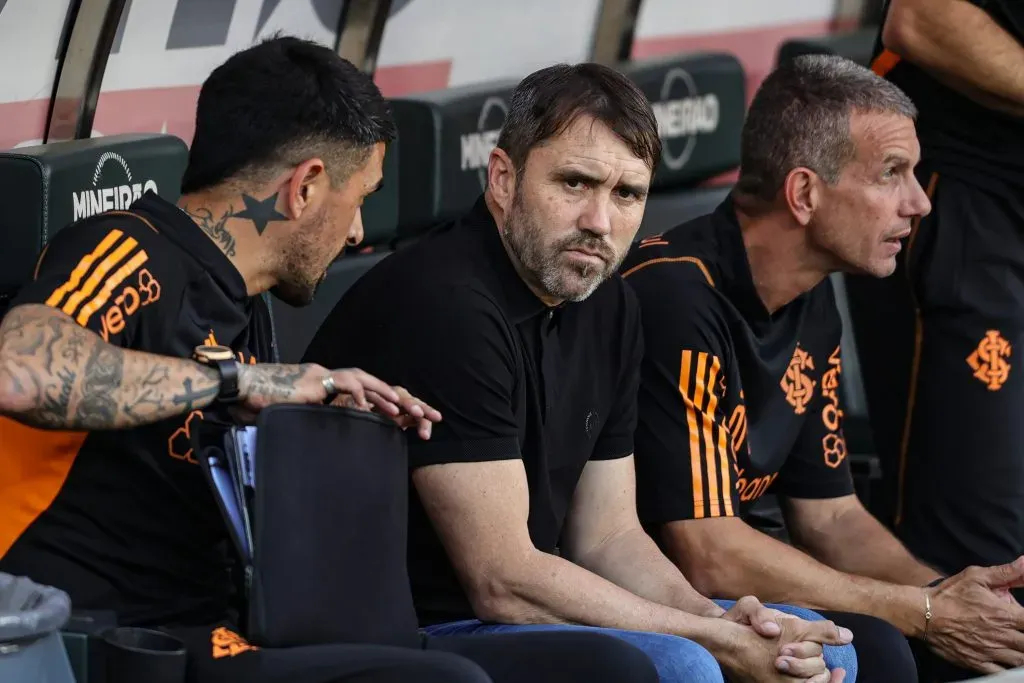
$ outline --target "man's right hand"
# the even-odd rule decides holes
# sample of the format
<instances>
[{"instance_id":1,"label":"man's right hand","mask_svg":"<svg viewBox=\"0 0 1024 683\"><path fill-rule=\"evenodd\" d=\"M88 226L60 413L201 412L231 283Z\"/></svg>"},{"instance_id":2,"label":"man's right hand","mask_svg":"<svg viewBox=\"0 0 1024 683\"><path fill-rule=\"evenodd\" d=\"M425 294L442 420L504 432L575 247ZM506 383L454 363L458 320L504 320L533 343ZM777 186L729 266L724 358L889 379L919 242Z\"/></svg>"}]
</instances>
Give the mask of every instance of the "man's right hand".
<instances>
[{"instance_id":1,"label":"man's right hand","mask_svg":"<svg viewBox=\"0 0 1024 683\"><path fill-rule=\"evenodd\" d=\"M762 637L749 626L727 622L727 645L713 652L727 673L729 680L739 683L842 683L846 672L840 668L828 672L824 661L822 644L846 645L849 641L831 621L807 621L786 615L777 619L782 632L775 638Z\"/></svg>"},{"instance_id":2,"label":"man's right hand","mask_svg":"<svg viewBox=\"0 0 1024 683\"><path fill-rule=\"evenodd\" d=\"M391 387L385 382L359 369L343 369L331 370L315 364L290 365L274 364L240 365L239 388L244 407L247 411L256 412L270 405L281 403L300 404L320 404L331 398L333 403L361 410L372 410L388 417L404 428L416 424L421 438L430 438L430 424L441 419L440 413L399 387ZM332 381L336 393L332 394L327 391Z\"/></svg>"},{"instance_id":3,"label":"man's right hand","mask_svg":"<svg viewBox=\"0 0 1024 683\"><path fill-rule=\"evenodd\" d=\"M996 673L1006 668L1024 666L1024 608L1007 594L1010 588L1024 587L1024 556L1009 564L990 567L971 567L929 589L933 617L926 633L928 645L938 654L948 660L983 673Z\"/></svg>"}]
</instances>

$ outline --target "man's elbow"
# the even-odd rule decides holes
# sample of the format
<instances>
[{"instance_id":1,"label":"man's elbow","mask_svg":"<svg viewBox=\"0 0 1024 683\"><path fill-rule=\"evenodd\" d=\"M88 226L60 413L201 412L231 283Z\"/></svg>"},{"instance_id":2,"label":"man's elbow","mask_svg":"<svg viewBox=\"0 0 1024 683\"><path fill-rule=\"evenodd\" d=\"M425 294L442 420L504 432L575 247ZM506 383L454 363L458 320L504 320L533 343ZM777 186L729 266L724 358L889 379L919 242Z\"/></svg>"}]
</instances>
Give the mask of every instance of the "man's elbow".
<instances>
[{"instance_id":1,"label":"man's elbow","mask_svg":"<svg viewBox=\"0 0 1024 683\"><path fill-rule=\"evenodd\" d=\"M670 555L674 562L694 589L706 597L729 597L734 591L732 571L728 551L719 544L710 539L682 539L677 537L672 540Z\"/></svg>"},{"instance_id":2,"label":"man's elbow","mask_svg":"<svg viewBox=\"0 0 1024 683\"><path fill-rule=\"evenodd\" d=\"M480 621L509 624L524 624L532 622L530 604L524 596L529 593L524 584L529 583L528 568L525 562L504 561L491 564L476 571L471 571L465 582L467 596L474 613Z\"/></svg>"}]
</instances>

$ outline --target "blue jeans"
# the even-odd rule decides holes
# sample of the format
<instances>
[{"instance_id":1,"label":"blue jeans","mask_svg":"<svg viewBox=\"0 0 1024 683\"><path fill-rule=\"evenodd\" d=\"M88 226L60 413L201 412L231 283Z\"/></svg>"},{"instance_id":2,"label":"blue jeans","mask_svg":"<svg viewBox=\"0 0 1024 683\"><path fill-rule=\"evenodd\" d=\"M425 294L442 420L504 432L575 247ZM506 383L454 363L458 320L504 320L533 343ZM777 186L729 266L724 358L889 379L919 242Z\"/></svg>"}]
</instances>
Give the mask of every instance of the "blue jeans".
<instances>
[{"instance_id":1,"label":"blue jeans","mask_svg":"<svg viewBox=\"0 0 1024 683\"><path fill-rule=\"evenodd\" d=\"M535 631L577 629L598 631L621 638L642 650L651 658L657 669L662 683L723 683L724 679L719 664L709 652L695 642L674 635L592 627L548 624L522 625L484 624L477 620L467 620L425 627L425 632L433 636L460 635L476 633L495 633L515 631ZM828 668L843 668L846 672L845 683L855 683L858 669L856 654L852 645L824 647L825 660ZM823 616L804 608L773 604L767 606L809 621L822 620ZM733 605L733 601L715 600L722 607L727 610Z\"/></svg>"}]
</instances>

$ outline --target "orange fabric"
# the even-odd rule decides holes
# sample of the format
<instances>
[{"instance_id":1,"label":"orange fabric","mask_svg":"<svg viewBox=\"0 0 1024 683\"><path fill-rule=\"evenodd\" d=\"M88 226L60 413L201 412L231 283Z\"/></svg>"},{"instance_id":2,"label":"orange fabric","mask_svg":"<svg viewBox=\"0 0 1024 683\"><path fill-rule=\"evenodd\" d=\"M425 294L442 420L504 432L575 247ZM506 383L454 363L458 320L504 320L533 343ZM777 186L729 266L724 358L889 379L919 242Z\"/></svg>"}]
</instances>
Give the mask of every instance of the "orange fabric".
<instances>
[{"instance_id":1,"label":"orange fabric","mask_svg":"<svg viewBox=\"0 0 1024 683\"><path fill-rule=\"evenodd\" d=\"M716 286L705 264L699 258L687 256L681 257L666 257L656 258L639 264L621 274L623 278L627 278L631 275L639 270L648 266L660 263L676 263L681 262L690 263L696 265L701 271L709 285Z\"/></svg>"},{"instance_id":2,"label":"orange fabric","mask_svg":"<svg viewBox=\"0 0 1024 683\"><path fill-rule=\"evenodd\" d=\"M5 417L0 417L0 557L5 555L18 538L53 501L64 484L79 450L87 436L87 432L51 431L32 428Z\"/></svg>"},{"instance_id":3,"label":"orange fabric","mask_svg":"<svg viewBox=\"0 0 1024 683\"><path fill-rule=\"evenodd\" d=\"M871 65L872 70L878 75L882 77L887 76L896 65L900 63L901 57L890 50L886 49L875 58Z\"/></svg>"}]
</instances>

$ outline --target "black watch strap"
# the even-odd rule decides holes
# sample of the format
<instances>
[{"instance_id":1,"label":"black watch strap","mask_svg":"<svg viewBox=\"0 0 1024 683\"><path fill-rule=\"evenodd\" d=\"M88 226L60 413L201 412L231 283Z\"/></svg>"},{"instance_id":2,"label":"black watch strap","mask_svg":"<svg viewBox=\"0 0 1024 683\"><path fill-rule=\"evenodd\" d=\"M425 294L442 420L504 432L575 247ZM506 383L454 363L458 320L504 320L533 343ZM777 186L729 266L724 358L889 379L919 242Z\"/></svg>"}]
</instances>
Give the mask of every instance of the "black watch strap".
<instances>
[{"instance_id":1,"label":"black watch strap","mask_svg":"<svg viewBox=\"0 0 1024 683\"><path fill-rule=\"evenodd\" d=\"M203 346L195 348L194 357L197 361L215 369L219 376L219 386L217 401L221 403L233 403L238 401L240 397L239 374L239 364L233 351L229 347L213 346Z\"/></svg>"}]
</instances>

